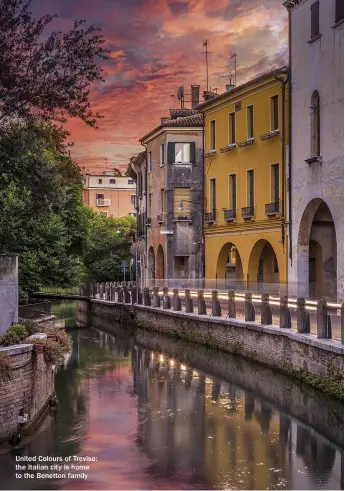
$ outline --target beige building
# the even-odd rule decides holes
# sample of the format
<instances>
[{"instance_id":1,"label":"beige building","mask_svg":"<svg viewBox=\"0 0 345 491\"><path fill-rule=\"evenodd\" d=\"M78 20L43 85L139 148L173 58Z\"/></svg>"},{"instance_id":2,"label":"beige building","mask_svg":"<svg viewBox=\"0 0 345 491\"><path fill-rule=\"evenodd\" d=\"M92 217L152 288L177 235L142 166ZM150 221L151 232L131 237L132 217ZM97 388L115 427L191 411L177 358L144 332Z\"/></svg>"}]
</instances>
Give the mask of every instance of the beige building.
<instances>
[{"instance_id":1,"label":"beige building","mask_svg":"<svg viewBox=\"0 0 345 491\"><path fill-rule=\"evenodd\" d=\"M86 174L84 177L83 201L85 205L106 216L117 218L130 215L136 216L136 185L134 180L129 176L116 177L112 171L106 171L97 175Z\"/></svg>"}]
</instances>

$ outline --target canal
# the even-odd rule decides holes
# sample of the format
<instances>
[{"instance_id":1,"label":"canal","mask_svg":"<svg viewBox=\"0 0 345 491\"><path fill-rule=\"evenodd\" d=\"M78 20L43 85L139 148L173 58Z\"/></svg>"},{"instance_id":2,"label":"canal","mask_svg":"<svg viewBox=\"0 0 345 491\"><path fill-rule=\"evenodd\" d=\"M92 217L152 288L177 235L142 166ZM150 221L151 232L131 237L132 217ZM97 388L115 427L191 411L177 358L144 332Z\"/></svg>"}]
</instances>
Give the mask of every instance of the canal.
<instances>
[{"instance_id":1,"label":"canal","mask_svg":"<svg viewBox=\"0 0 345 491\"><path fill-rule=\"evenodd\" d=\"M76 328L76 303L55 304L55 312L66 319L66 324L73 339L73 353L56 375L56 392L59 403L58 408L49 410L32 433L24 438L19 448L12 450L7 443L0 445L0 489L229 489L252 490L277 489L343 489L343 408L341 404L274 372L240 359L199 346L194 346L153 333L132 331L124 326L116 326L99 319L87 319L88 325ZM29 479L15 477L19 457L36 457L36 464L69 464L69 470L54 471L57 475L48 479L41 476L49 471L32 470ZM79 461L72 456L85 458L89 461Z\"/></svg>"}]
</instances>

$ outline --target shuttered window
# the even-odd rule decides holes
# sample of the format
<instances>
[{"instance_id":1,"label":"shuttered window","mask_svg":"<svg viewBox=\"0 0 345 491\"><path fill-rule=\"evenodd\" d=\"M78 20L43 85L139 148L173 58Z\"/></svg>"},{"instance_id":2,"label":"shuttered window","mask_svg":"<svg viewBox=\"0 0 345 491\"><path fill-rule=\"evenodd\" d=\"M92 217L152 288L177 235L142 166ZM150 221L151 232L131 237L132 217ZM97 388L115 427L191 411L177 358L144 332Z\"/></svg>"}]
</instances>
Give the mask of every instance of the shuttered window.
<instances>
[{"instance_id":1,"label":"shuttered window","mask_svg":"<svg viewBox=\"0 0 345 491\"><path fill-rule=\"evenodd\" d=\"M210 122L210 150L215 150L216 146L216 125L214 120Z\"/></svg>"},{"instance_id":2,"label":"shuttered window","mask_svg":"<svg viewBox=\"0 0 345 491\"><path fill-rule=\"evenodd\" d=\"M191 188L174 188L174 218L183 217L190 217L191 213Z\"/></svg>"},{"instance_id":3,"label":"shuttered window","mask_svg":"<svg viewBox=\"0 0 345 491\"><path fill-rule=\"evenodd\" d=\"M215 212L216 208L216 180L217 179L213 178L211 179L210 180L210 211Z\"/></svg>"},{"instance_id":4,"label":"shuttered window","mask_svg":"<svg viewBox=\"0 0 345 491\"><path fill-rule=\"evenodd\" d=\"M271 97L271 130L278 130L279 128L279 118L278 99L278 95Z\"/></svg>"},{"instance_id":5,"label":"shuttered window","mask_svg":"<svg viewBox=\"0 0 345 491\"><path fill-rule=\"evenodd\" d=\"M253 138L254 136L254 122L253 107L252 105L247 107L247 132L248 138Z\"/></svg>"},{"instance_id":6,"label":"shuttered window","mask_svg":"<svg viewBox=\"0 0 345 491\"><path fill-rule=\"evenodd\" d=\"M336 0L335 5L335 22L337 23L344 19L344 0Z\"/></svg>"},{"instance_id":7,"label":"shuttered window","mask_svg":"<svg viewBox=\"0 0 345 491\"><path fill-rule=\"evenodd\" d=\"M275 164L271 166L271 203L275 203L279 202L279 164Z\"/></svg>"},{"instance_id":8,"label":"shuttered window","mask_svg":"<svg viewBox=\"0 0 345 491\"><path fill-rule=\"evenodd\" d=\"M247 170L247 206L249 207L253 207L254 205L254 172L253 170L249 170L248 172Z\"/></svg>"},{"instance_id":9,"label":"shuttered window","mask_svg":"<svg viewBox=\"0 0 345 491\"><path fill-rule=\"evenodd\" d=\"M229 113L229 144L234 144L236 141L235 137L236 138L235 134L236 130L235 124L235 113L231 113L230 115Z\"/></svg>"},{"instance_id":10,"label":"shuttered window","mask_svg":"<svg viewBox=\"0 0 345 491\"><path fill-rule=\"evenodd\" d=\"M311 5L311 39L312 39L317 36L320 32L319 31L319 0L318 0Z\"/></svg>"},{"instance_id":11,"label":"shuttered window","mask_svg":"<svg viewBox=\"0 0 345 491\"><path fill-rule=\"evenodd\" d=\"M229 176L229 209L233 211L233 215L235 218L236 214L236 176L237 175L233 174Z\"/></svg>"},{"instance_id":12,"label":"shuttered window","mask_svg":"<svg viewBox=\"0 0 345 491\"><path fill-rule=\"evenodd\" d=\"M195 142L188 142L184 143L176 142L169 142L168 147L167 160L168 164L195 164Z\"/></svg>"}]
</instances>

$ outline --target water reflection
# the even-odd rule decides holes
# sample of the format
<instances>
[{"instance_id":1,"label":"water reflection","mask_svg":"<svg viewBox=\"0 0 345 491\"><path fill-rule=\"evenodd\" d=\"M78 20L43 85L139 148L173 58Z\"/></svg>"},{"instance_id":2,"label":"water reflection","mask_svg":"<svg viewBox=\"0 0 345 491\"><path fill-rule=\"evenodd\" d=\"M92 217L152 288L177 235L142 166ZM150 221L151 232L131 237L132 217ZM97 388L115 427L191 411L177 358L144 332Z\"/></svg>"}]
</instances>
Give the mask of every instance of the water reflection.
<instances>
[{"instance_id":1,"label":"water reflection","mask_svg":"<svg viewBox=\"0 0 345 491\"><path fill-rule=\"evenodd\" d=\"M334 428L328 428L322 421L330 421L329 417L318 416L327 410L316 394L303 396L305 406L314 410L307 413L323 433L278 407L266 394L261 375L257 372L251 391L239 385L235 376L237 368L234 363L231 370L223 364L221 355L175 342L169 351L158 336L150 334L146 345L137 343L121 329L117 329L117 336L95 329L81 329L73 331L74 343L73 354L56 378L56 387L59 404L58 411L47 414L34 435L26 437L21 448L15 452L8 452L6 445L0 446L0 489L342 489L342 447L332 439ZM21 482L14 478L14 459L16 455L82 455L97 456L98 460L90 469L88 480L36 480ZM211 368L223 365L224 376L215 373ZM255 369L241 367L241 373ZM300 393L298 386L293 395ZM206 364L210 370L202 369Z\"/></svg>"}]
</instances>

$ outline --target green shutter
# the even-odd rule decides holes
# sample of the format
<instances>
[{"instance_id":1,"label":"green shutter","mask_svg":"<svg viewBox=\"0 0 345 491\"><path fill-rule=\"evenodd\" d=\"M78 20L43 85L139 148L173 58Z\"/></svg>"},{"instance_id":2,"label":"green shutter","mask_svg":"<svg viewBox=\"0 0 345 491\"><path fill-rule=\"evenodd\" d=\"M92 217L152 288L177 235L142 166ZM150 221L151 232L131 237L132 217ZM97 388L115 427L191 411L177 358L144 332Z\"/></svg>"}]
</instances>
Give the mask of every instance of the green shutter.
<instances>
[{"instance_id":1,"label":"green shutter","mask_svg":"<svg viewBox=\"0 0 345 491\"><path fill-rule=\"evenodd\" d=\"M175 162L175 143L173 142L168 142L168 148L167 163L170 164L174 164Z\"/></svg>"},{"instance_id":2,"label":"green shutter","mask_svg":"<svg viewBox=\"0 0 345 491\"><path fill-rule=\"evenodd\" d=\"M190 161L193 166L194 164L195 166L196 162L195 142L191 142L190 145Z\"/></svg>"}]
</instances>

